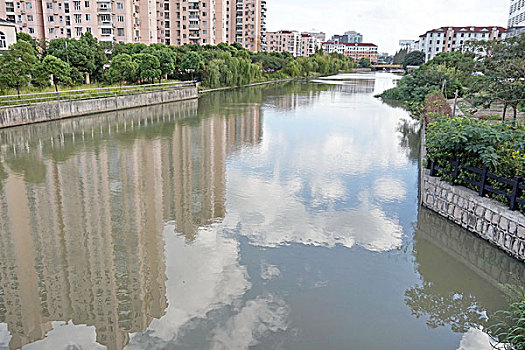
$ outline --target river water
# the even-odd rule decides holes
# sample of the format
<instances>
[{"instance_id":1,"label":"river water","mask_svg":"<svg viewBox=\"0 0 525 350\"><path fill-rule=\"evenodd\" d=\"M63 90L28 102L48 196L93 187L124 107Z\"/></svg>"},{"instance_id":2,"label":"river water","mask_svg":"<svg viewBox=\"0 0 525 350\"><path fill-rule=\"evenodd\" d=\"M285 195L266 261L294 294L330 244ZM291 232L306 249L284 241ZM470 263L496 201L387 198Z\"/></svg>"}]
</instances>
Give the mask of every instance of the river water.
<instances>
[{"instance_id":1,"label":"river water","mask_svg":"<svg viewBox=\"0 0 525 350\"><path fill-rule=\"evenodd\" d=\"M204 94L197 100L9 129L0 132L0 349L398 349L491 349L481 329L489 324L495 311L508 306L504 285L524 276L524 265L427 210L418 209L419 127L404 110L384 104L373 96L394 84L395 75L342 75L313 82L292 82Z\"/></svg>"}]
</instances>

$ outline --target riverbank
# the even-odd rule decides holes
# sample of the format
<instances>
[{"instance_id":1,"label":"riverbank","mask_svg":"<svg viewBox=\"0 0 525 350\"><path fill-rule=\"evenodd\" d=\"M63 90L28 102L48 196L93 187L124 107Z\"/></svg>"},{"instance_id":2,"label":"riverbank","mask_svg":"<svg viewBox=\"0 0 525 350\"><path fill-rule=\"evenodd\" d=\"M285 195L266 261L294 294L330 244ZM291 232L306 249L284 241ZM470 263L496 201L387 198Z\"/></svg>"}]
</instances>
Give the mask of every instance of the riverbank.
<instances>
[{"instance_id":1,"label":"riverbank","mask_svg":"<svg viewBox=\"0 0 525 350\"><path fill-rule=\"evenodd\" d=\"M419 186L420 204L487 241L501 250L519 260L525 263L525 216L518 211L512 211L502 203L493 199L481 196L472 190L460 185L454 185L442 180L424 167L426 154L425 131L423 126L421 133L420 174L420 182Z\"/></svg>"},{"instance_id":2,"label":"riverbank","mask_svg":"<svg viewBox=\"0 0 525 350\"><path fill-rule=\"evenodd\" d=\"M63 100L44 102L21 106L11 107L0 109L0 128L17 126L88 115L93 114L134 108L198 98L198 92L196 87L189 85L174 89L109 97Z\"/></svg>"}]
</instances>

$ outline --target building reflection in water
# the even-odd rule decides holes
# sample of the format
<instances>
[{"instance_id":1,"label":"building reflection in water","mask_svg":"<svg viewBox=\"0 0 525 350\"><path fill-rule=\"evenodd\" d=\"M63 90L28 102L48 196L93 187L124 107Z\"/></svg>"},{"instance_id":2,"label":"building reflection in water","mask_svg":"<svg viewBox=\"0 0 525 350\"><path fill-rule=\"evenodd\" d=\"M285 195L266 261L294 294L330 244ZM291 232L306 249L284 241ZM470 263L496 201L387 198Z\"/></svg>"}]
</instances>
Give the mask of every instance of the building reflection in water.
<instances>
[{"instance_id":1,"label":"building reflection in water","mask_svg":"<svg viewBox=\"0 0 525 350\"><path fill-rule=\"evenodd\" d=\"M144 109L105 114L92 118L75 119L1 131L0 135L2 160L0 198L0 296L0 323L7 323L11 338L9 347L15 349L43 338L53 327L52 321L62 320L96 327L96 341L110 349L122 349L129 341L129 333L144 331L154 318L162 318L167 307L163 232L166 222L175 222L176 230L192 241L199 227L209 224L225 216L225 168L227 155L247 144L256 145L262 137L262 121L260 100L220 118L198 118L203 114L210 115L205 100L202 108L194 101L151 107L145 113Z\"/></svg>"}]
</instances>

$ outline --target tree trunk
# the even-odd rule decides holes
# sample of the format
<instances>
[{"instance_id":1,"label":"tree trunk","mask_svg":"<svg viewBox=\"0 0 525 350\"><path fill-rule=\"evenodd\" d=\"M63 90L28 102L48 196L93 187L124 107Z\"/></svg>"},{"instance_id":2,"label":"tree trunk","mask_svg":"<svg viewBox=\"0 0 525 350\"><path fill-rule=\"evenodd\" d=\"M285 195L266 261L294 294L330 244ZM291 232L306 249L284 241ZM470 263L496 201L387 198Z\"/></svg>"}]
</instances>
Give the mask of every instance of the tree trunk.
<instances>
[{"instance_id":1,"label":"tree trunk","mask_svg":"<svg viewBox=\"0 0 525 350\"><path fill-rule=\"evenodd\" d=\"M514 105L512 106L513 110L513 124L515 124L517 119L517 105Z\"/></svg>"},{"instance_id":2,"label":"tree trunk","mask_svg":"<svg viewBox=\"0 0 525 350\"><path fill-rule=\"evenodd\" d=\"M17 85L18 99L21 99L20 89L20 85Z\"/></svg>"},{"instance_id":3,"label":"tree trunk","mask_svg":"<svg viewBox=\"0 0 525 350\"><path fill-rule=\"evenodd\" d=\"M504 104L504 106L502 118L502 122L505 122L507 107L509 106L506 104Z\"/></svg>"}]
</instances>

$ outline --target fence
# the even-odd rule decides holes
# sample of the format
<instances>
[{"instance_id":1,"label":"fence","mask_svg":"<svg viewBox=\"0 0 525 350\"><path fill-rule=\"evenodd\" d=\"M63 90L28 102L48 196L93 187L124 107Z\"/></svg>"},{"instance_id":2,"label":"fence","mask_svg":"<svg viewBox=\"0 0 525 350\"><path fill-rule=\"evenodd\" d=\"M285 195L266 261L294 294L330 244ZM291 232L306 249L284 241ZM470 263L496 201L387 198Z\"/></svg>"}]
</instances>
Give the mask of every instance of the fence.
<instances>
[{"instance_id":1,"label":"fence","mask_svg":"<svg viewBox=\"0 0 525 350\"><path fill-rule=\"evenodd\" d=\"M99 88L85 89L61 91L57 92L48 92L27 94L15 95L8 95L0 96L0 108L25 106L45 102L66 100L90 99L116 96L137 94L141 93L163 91L182 88L191 86L195 86L195 82L180 82L136 85L128 86Z\"/></svg>"},{"instance_id":2,"label":"fence","mask_svg":"<svg viewBox=\"0 0 525 350\"><path fill-rule=\"evenodd\" d=\"M478 195L483 196L492 194L505 197L509 202L509 206L510 210L517 210L520 205L525 206L525 200L520 198L522 191L525 191L525 183L521 177L516 177L512 180L489 173L487 167L480 169L464 165L458 161L446 161L452 170L439 166L435 161L428 159L427 167L430 171L430 176L438 176L438 172L452 177L452 184L468 184L479 190ZM500 188L506 188L507 190L496 188L493 186L498 183ZM472 179L472 175L479 178L479 181ZM462 176L466 173L469 177ZM460 171L462 175L460 178Z\"/></svg>"}]
</instances>

